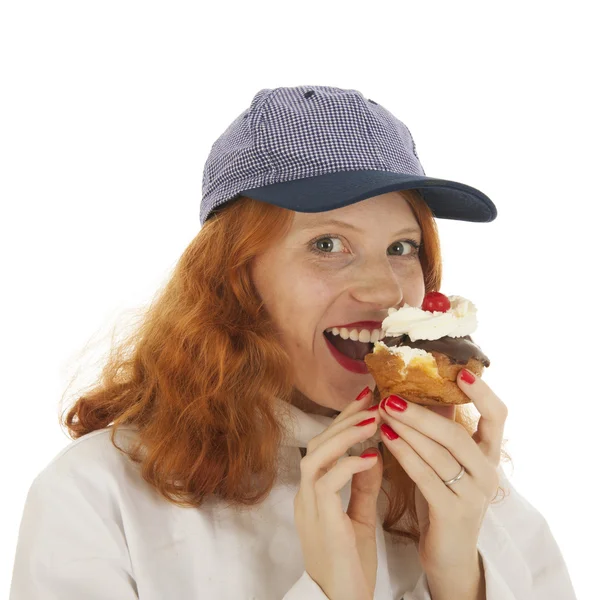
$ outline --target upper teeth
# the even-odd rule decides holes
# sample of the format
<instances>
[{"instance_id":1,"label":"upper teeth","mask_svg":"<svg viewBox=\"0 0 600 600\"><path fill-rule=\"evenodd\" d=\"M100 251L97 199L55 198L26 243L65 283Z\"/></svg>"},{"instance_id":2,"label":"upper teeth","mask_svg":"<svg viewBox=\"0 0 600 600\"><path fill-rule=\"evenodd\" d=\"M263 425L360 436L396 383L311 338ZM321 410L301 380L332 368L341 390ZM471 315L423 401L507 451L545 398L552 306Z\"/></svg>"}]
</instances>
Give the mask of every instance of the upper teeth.
<instances>
[{"instance_id":1,"label":"upper teeth","mask_svg":"<svg viewBox=\"0 0 600 600\"><path fill-rule=\"evenodd\" d=\"M332 333L334 335L338 335L344 339L350 339L354 341L367 342L374 343L385 338L384 334L377 329L370 331L366 329L361 329L360 331L356 329L349 330L346 328L337 329L339 328L335 327L334 328L326 329L326 332Z\"/></svg>"}]
</instances>

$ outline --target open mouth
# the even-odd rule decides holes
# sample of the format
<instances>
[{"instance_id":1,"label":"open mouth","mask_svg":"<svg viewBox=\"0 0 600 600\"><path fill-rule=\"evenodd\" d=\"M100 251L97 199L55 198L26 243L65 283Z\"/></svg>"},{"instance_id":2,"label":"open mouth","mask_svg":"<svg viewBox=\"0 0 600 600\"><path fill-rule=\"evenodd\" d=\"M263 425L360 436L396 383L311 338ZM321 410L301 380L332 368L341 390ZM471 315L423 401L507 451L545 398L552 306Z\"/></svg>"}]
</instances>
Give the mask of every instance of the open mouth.
<instances>
[{"instance_id":1,"label":"open mouth","mask_svg":"<svg viewBox=\"0 0 600 600\"><path fill-rule=\"evenodd\" d=\"M323 332L324 335L335 348L344 355L355 360L363 360L365 356L373 351L374 343L366 342L354 341L350 339L343 339L338 335L334 335L330 332Z\"/></svg>"}]
</instances>

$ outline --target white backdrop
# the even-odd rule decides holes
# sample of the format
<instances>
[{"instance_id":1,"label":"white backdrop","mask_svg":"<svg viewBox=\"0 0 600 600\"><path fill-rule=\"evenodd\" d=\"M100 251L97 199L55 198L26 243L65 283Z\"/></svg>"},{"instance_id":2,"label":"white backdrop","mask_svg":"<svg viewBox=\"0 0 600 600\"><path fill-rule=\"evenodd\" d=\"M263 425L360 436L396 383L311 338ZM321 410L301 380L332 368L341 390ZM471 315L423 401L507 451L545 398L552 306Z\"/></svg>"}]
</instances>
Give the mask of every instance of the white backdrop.
<instances>
[{"instance_id":1,"label":"white backdrop","mask_svg":"<svg viewBox=\"0 0 600 600\"><path fill-rule=\"evenodd\" d=\"M69 385L86 385L100 367L94 363L108 348L111 329L151 299L199 228L202 169L212 144L260 89L301 85L325 85L357 89L392 112L411 129L426 175L468 183L486 193L498 207L497 221L483 224L439 220L444 260L443 293L469 297L478 307L479 329L474 337L493 362L483 377L510 408L505 433L516 470L505 466L516 488L546 517L566 559L579 600L597 598L596 574L600 531L597 509L597 423L600 416L596 364L597 337L598 191L593 178L598 168L598 38L590 2L555 3L515 1L485 5L481 2L340 4L307 1L300 4L253 2L208 7L198 2L34 2L4 2L0 11L0 140L2 373L3 433L2 437L3 505L0 542L0 588L8 591L23 504L32 480L70 440L58 425L59 400ZM70 384L80 371L86 378Z\"/></svg>"}]
</instances>

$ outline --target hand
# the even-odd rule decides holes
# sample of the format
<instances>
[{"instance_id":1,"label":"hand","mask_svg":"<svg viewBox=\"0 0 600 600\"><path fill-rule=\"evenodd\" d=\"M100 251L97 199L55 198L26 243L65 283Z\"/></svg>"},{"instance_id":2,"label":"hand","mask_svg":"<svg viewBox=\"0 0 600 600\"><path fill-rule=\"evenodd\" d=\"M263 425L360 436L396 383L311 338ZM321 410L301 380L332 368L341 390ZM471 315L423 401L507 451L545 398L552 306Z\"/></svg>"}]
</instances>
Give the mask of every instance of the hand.
<instances>
[{"instance_id":1,"label":"hand","mask_svg":"<svg viewBox=\"0 0 600 600\"><path fill-rule=\"evenodd\" d=\"M473 402L481 415L476 432L472 436L459 424L454 421L455 406L424 406L409 402L405 411L393 410L384 398L379 407L383 418L382 438L390 452L399 462L416 485L415 500L420 532L419 554L421 565L425 572L437 575L447 573L449 569L470 569L478 560L477 543L482 522L490 502L495 497L499 483L497 468L499 464L507 407L482 380L471 374L475 380L471 385L459 377L456 384ZM465 473L460 480L448 486L444 482L457 477L462 465L465 469ZM396 440L390 440L385 433L385 423L399 436Z\"/></svg>"},{"instance_id":2,"label":"hand","mask_svg":"<svg viewBox=\"0 0 600 600\"><path fill-rule=\"evenodd\" d=\"M366 411L374 401L371 391L363 399L351 402L322 433L309 441L306 455L301 461L301 477L300 488L294 500L294 517L302 548L306 571L331 600L373 600L377 568L376 523L377 518L376 507L383 474L383 462L376 448L369 448L367 452L375 452L378 456L371 459L355 456L340 458L350 447L373 436L382 420L379 411ZM351 494L347 512L343 510L339 492L352 477ZM360 422L374 417L374 422L363 426L355 426Z\"/></svg>"}]
</instances>

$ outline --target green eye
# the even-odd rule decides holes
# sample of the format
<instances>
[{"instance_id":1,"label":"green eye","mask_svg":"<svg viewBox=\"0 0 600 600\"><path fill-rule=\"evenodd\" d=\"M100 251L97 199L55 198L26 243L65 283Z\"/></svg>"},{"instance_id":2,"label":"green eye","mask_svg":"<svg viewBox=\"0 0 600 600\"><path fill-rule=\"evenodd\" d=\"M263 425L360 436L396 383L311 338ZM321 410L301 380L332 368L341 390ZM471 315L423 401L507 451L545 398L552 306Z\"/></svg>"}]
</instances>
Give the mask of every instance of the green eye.
<instances>
[{"instance_id":1,"label":"green eye","mask_svg":"<svg viewBox=\"0 0 600 600\"><path fill-rule=\"evenodd\" d=\"M341 238L332 234L327 234L309 242L309 250L317 255L330 257L340 253L326 251L318 248L317 245L325 240L341 240ZM403 257L418 257L418 255L421 245L414 240L401 240L393 243L390 247L398 246L402 249L402 245L406 245L408 251L402 254L397 254L394 256ZM410 252L411 248L414 252Z\"/></svg>"}]
</instances>

